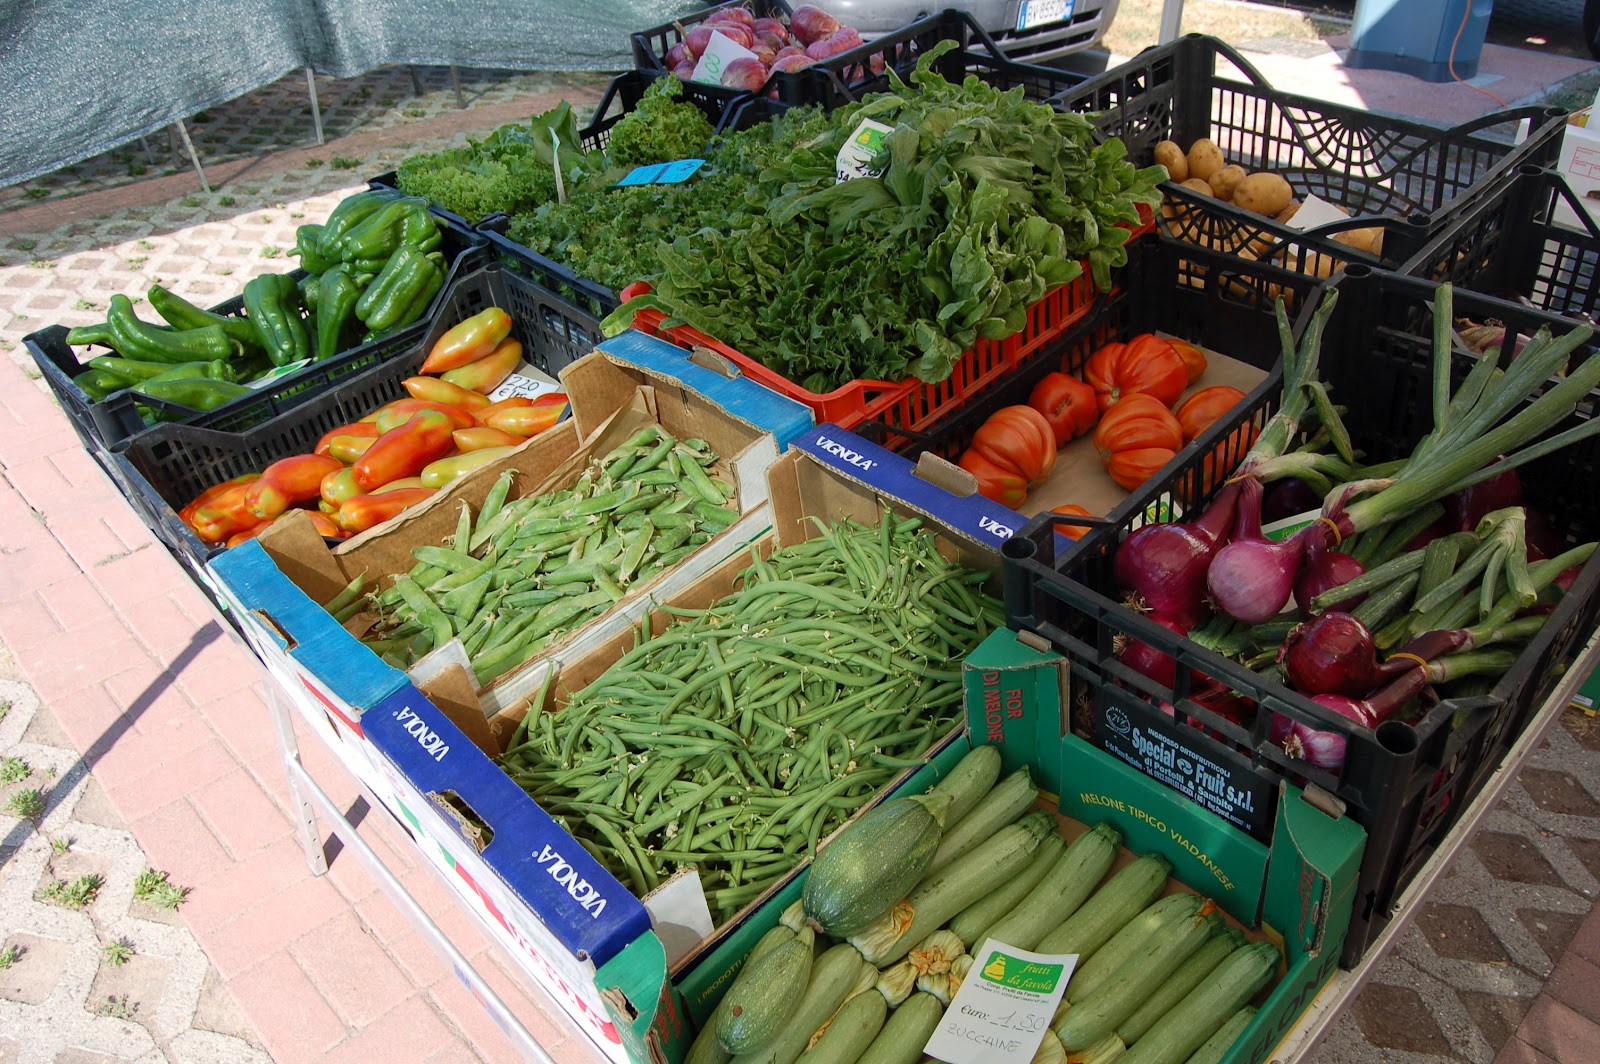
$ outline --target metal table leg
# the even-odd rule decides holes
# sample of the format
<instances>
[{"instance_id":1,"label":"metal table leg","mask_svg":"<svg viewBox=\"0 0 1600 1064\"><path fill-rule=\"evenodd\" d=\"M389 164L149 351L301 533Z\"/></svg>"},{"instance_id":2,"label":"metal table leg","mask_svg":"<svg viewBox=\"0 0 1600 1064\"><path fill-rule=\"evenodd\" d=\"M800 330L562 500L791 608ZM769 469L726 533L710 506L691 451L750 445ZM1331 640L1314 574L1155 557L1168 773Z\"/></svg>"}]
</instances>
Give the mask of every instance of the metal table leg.
<instances>
[{"instance_id":1,"label":"metal table leg","mask_svg":"<svg viewBox=\"0 0 1600 1064\"><path fill-rule=\"evenodd\" d=\"M175 123L176 128L198 176L202 189L208 194L213 191L205 174L183 120L179 119Z\"/></svg>"},{"instance_id":2,"label":"metal table leg","mask_svg":"<svg viewBox=\"0 0 1600 1064\"><path fill-rule=\"evenodd\" d=\"M317 144L324 145L325 140L318 93L312 69L308 66L305 70L307 85Z\"/></svg>"}]
</instances>

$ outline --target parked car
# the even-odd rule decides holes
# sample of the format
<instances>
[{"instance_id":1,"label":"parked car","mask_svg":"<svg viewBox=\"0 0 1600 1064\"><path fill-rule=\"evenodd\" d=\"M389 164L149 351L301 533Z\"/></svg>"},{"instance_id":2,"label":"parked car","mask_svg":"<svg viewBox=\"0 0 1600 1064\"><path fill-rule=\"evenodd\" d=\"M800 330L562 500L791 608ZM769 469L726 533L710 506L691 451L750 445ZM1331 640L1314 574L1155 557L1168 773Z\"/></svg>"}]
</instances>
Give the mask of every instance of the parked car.
<instances>
[{"instance_id":1,"label":"parked car","mask_svg":"<svg viewBox=\"0 0 1600 1064\"><path fill-rule=\"evenodd\" d=\"M1037 64L1097 47L1114 20L1120 0L963 0L947 4L931 4L924 0L823 0L818 4L846 24L855 26L865 37L892 31L922 16L950 7L964 8L989 32L1010 58Z\"/></svg>"}]
</instances>

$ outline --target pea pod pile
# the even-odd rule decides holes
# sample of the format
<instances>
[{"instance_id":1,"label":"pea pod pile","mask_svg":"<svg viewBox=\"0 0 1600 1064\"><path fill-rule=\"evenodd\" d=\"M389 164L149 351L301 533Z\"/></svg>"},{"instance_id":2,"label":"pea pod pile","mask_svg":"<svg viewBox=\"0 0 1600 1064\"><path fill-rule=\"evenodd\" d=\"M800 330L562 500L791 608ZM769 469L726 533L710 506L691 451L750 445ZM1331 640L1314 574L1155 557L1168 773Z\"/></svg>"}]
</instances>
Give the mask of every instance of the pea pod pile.
<instances>
[{"instance_id":1,"label":"pea pod pile","mask_svg":"<svg viewBox=\"0 0 1600 1064\"><path fill-rule=\"evenodd\" d=\"M707 473L719 458L703 440L680 440L652 425L592 464L570 488L506 502L514 474L507 470L491 489L475 520L464 504L454 537L448 545L421 545L411 551L418 564L380 593L351 600L337 615L342 620L360 609L378 609L382 619L363 641L392 665L403 668L453 638L461 638L479 686L485 685L563 635L585 624L624 596L626 588L672 565L736 521L739 513L727 503L734 489Z\"/></svg>"},{"instance_id":2,"label":"pea pod pile","mask_svg":"<svg viewBox=\"0 0 1600 1064\"><path fill-rule=\"evenodd\" d=\"M65 340L72 345L103 344L121 357L97 356L73 379L96 403L127 389L141 397L139 411L147 423L172 416L165 404L205 411L251 392L244 383L301 360L319 361L418 320L443 285L446 271L439 231L424 200L377 188L352 195L335 207L324 224L300 226L295 250L306 274L262 274L244 285L242 315L225 315L198 307L156 283L148 291L149 303L167 324L157 325L140 320L130 299L120 294L111 297L106 322L70 330ZM143 405L143 399L159 400L155 406Z\"/></svg>"},{"instance_id":3,"label":"pea pod pile","mask_svg":"<svg viewBox=\"0 0 1600 1064\"><path fill-rule=\"evenodd\" d=\"M766 889L903 768L917 764L958 719L962 703L960 660L1004 619L1001 604L977 588L988 576L945 560L918 520L886 515L876 528L852 521L822 526L815 538L755 559L730 594L703 611L680 611L683 619L639 643L556 712L529 712L502 761L507 773L613 872L642 896L682 866L697 867L715 918L723 920Z\"/></svg>"}]
</instances>

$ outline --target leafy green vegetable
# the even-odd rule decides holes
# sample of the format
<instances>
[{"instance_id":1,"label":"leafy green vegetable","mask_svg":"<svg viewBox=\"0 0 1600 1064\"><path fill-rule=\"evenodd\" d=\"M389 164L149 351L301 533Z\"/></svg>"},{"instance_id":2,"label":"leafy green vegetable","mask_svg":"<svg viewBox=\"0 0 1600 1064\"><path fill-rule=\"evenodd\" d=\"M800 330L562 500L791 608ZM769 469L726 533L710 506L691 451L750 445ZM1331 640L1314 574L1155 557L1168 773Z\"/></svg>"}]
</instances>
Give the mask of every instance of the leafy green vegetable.
<instances>
[{"instance_id":1,"label":"leafy green vegetable","mask_svg":"<svg viewBox=\"0 0 1600 1064\"><path fill-rule=\"evenodd\" d=\"M682 83L677 77L661 77L655 79L641 99L637 108L623 116L612 128L606 150L612 163L619 166L638 166L698 156L704 151L713 134L713 127L699 108L681 99L683 92Z\"/></svg>"},{"instance_id":2,"label":"leafy green vegetable","mask_svg":"<svg viewBox=\"0 0 1600 1064\"><path fill-rule=\"evenodd\" d=\"M657 251L662 262L653 293L626 304L604 323L609 332L622 329L646 305L702 330L813 391L828 391L852 379L941 381L978 338L1000 339L1024 328L1027 308L1050 288L1077 278L1086 259L1096 285L1108 289L1111 269L1126 263L1125 243L1139 203L1157 204L1161 168L1134 169L1120 140L1097 145L1088 119L1024 100L1022 88L1000 91L972 77L953 86L929 68L949 43L924 55L908 87L890 72L892 90L836 111L825 133L800 143L765 169L719 227L691 231ZM891 126L880 159L881 175L835 183L834 156L864 117Z\"/></svg>"}]
</instances>

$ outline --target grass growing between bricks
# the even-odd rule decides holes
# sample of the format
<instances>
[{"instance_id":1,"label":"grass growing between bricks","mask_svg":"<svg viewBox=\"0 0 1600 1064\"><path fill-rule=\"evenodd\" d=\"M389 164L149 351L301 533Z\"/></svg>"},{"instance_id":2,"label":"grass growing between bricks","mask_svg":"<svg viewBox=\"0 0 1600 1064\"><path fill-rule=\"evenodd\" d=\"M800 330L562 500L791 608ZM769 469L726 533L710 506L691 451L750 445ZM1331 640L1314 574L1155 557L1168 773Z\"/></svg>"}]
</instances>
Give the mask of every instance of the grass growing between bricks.
<instances>
[{"instance_id":1,"label":"grass growing between bricks","mask_svg":"<svg viewBox=\"0 0 1600 1064\"><path fill-rule=\"evenodd\" d=\"M190 888L177 886L169 881L167 873L148 868L134 880L134 898L155 908L175 911L188 895Z\"/></svg>"},{"instance_id":2,"label":"grass growing between bricks","mask_svg":"<svg viewBox=\"0 0 1600 1064\"><path fill-rule=\"evenodd\" d=\"M129 1002L128 995L108 995L104 1000L96 1004L93 1010L95 1015L123 1020L132 1020L137 1013L139 1006L138 1002Z\"/></svg>"},{"instance_id":3,"label":"grass growing between bricks","mask_svg":"<svg viewBox=\"0 0 1600 1064\"><path fill-rule=\"evenodd\" d=\"M31 769L27 762L19 757L8 757L0 758L0 784L8 784L20 782L28 777L31 773Z\"/></svg>"},{"instance_id":4,"label":"grass growing between bricks","mask_svg":"<svg viewBox=\"0 0 1600 1064\"><path fill-rule=\"evenodd\" d=\"M45 809L46 803L42 792L37 788L28 788L14 793L8 798L3 808L6 813L19 818L33 820L41 816Z\"/></svg>"},{"instance_id":5,"label":"grass growing between bricks","mask_svg":"<svg viewBox=\"0 0 1600 1064\"><path fill-rule=\"evenodd\" d=\"M121 968L135 955L135 951L131 943L125 938L118 938L101 945L101 954L102 962L114 968Z\"/></svg>"},{"instance_id":6,"label":"grass growing between bricks","mask_svg":"<svg viewBox=\"0 0 1600 1064\"><path fill-rule=\"evenodd\" d=\"M92 873L79 876L70 881L58 879L49 885L36 891L35 900L57 904L67 908L80 909L85 908L95 900L104 885L104 877L98 874Z\"/></svg>"},{"instance_id":7,"label":"grass growing between bricks","mask_svg":"<svg viewBox=\"0 0 1600 1064\"><path fill-rule=\"evenodd\" d=\"M13 944L0 951L0 971L9 970L23 956L25 949L17 945Z\"/></svg>"}]
</instances>

